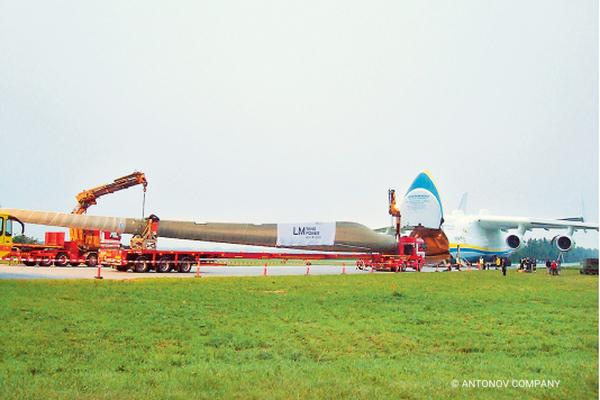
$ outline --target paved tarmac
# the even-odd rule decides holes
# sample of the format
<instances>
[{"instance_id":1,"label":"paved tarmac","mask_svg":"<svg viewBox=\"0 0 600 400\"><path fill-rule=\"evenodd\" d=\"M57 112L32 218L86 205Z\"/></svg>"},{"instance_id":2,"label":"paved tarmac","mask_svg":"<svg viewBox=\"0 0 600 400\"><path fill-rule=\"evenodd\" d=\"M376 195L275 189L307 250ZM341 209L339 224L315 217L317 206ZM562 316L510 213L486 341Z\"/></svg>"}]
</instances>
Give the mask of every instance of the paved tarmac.
<instances>
[{"instance_id":1,"label":"paved tarmac","mask_svg":"<svg viewBox=\"0 0 600 400\"><path fill-rule=\"evenodd\" d=\"M0 279L93 279L97 274L97 268L79 267L29 267L21 265L0 265ZM200 276L205 277L242 276L262 276L265 268L261 266L207 266L203 265L200 269ZM121 280L141 278L193 278L197 275L195 266L190 273L179 273L173 272L165 273L147 272L149 273L120 272L104 266L101 270L101 276L105 279ZM306 266L268 266L266 274L272 276L293 275L305 275L307 271ZM337 275L342 273L343 266L339 265L311 265L309 275ZM346 266L346 274L367 274L371 271L362 271L353 266ZM435 268L425 267L423 272L434 272ZM386 272L374 272L380 274ZM410 271L406 273L415 273Z\"/></svg>"}]
</instances>

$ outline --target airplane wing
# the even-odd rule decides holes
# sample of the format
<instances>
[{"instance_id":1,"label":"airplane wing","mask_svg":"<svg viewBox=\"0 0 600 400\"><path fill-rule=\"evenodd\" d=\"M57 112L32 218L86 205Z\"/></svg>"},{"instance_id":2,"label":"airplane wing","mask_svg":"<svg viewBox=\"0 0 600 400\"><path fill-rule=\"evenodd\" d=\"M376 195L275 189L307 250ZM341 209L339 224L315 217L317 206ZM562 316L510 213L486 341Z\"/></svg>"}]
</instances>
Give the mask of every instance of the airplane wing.
<instances>
[{"instance_id":1,"label":"airplane wing","mask_svg":"<svg viewBox=\"0 0 600 400\"><path fill-rule=\"evenodd\" d=\"M594 230L598 231L599 227L598 224L588 223L577 221L574 219L542 219L536 218L514 217L486 216L478 216L477 220L484 229L500 229L504 230L513 229L520 229L524 230L541 229L547 230L552 229L570 229L574 231L581 230Z\"/></svg>"}]
</instances>

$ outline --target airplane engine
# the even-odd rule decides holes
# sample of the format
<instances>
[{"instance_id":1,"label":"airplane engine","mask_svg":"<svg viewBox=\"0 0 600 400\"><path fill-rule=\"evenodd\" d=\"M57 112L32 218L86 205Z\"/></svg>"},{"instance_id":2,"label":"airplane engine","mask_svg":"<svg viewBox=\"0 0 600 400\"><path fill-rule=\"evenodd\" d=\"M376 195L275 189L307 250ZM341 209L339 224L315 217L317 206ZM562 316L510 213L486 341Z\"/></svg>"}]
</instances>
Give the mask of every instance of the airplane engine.
<instances>
[{"instance_id":1,"label":"airplane engine","mask_svg":"<svg viewBox=\"0 0 600 400\"><path fill-rule=\"evenodd\" d=\"M523 245L524 241L521 237L515 234L509 234L506 239L506 243L511 249L516 250L520 249Z\"/></svg>"},{"instance_id":2,"label":"airplane engine","mask_svg":"<svg viewBox=\"0 0 600 400\"><path fill-rule=\"evenodd\" d=\"M571 250L574 245L574 242L572 238L568 236L562 235L557 235L552 239L552 243L559 251L563 252L567 252Z\"/></svg>"}]
</instances>

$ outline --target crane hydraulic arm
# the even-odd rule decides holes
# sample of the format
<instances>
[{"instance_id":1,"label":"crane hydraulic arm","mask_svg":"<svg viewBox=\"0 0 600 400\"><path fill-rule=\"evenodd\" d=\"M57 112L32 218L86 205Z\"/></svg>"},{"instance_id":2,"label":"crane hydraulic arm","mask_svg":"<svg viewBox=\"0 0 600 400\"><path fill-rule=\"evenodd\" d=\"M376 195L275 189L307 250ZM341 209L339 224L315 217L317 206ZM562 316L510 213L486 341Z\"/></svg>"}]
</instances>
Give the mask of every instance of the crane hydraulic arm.
<instances>
[{"instance_id":1,"label":"crane hydraulic arm","mask_svg":"<svg viewBox=\"0 0 600 400\"><path fill-rule=\"evenodd\" d=\"M389 188L388 192L389 206L389 214L393 217L394 221L395 229L395 237L398 238L400 237L401 215L400 210L396 203L396 199L395 190Z\"/></svg>"},{"instance_id":2,"label":"crane hydraulic arm","mask_svg":"<svg viewBox=\"0 0 600 400\"><path fill-rule=\"evenodd\" d=\"M144 174L135 170L132 174L115 179L112 183L102 185L80 192L76 197L78 204L72 212L74 214L85 214L88 208L93 205L97 204L96 200L100 197L118 191L123 190L136 185L142 185L145 193L148 184Z\"/></svg>"},{"instance_id":3,"label":"crane hydraulic arm","mask_svg":"<svg viewBox=\"0 0 600 400\"><path fill-rule=\"evenodd\" d=\"M97 199L105 195L129 188L138 185L143 185L143 190L145 193L148 184L144 173L136 171L133 173L116 179L111 183L102 185L80 192L76 197L78 204L71 213L74 214L85 214L90 206L97 204ZM84 251L98 250L100 246L100 237L96 231L76 228L70 228L70 235L71 241L75 242L80 249Z\"/></svg>"}]
</instances>

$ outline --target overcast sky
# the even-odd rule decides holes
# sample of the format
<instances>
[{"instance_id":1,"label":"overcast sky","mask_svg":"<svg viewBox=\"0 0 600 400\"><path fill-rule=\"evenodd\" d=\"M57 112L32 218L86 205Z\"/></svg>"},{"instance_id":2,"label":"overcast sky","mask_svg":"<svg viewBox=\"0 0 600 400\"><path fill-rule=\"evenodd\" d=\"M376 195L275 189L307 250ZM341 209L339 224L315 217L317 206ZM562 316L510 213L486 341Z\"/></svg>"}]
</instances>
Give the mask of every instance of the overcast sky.
<instances>
[{"instance_id":1,"label":"overcast sky","mask_svg":"<svg viewBox=\"0 0 600 400\"><path fill-rule=\"evenodd\" d=\"M70 212L77 192L139 169L147 174L149 182L146 210L166 219L255 222L281 222L351 220L376 228L388 224L387 188L395 188L403 193L420 170L429 169L435 178L447 211L457 207L462 192L470 192L470 210L489 209L492 214L545 217L567 217L579 214L582 195L588 220L598 222L598 1L507 1L216 1L0 1L0 131L4 152L0 193L1 206ZM140 216L142 189L136 188L102 199L89 214ZM597 247L598 234L576 235L578 244Z\"/></svg>"}]
</instances>

